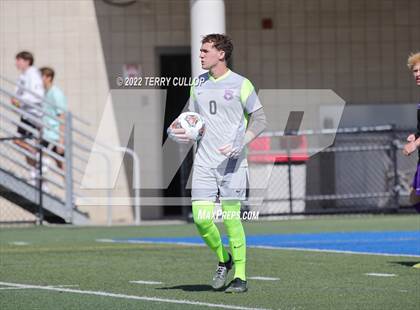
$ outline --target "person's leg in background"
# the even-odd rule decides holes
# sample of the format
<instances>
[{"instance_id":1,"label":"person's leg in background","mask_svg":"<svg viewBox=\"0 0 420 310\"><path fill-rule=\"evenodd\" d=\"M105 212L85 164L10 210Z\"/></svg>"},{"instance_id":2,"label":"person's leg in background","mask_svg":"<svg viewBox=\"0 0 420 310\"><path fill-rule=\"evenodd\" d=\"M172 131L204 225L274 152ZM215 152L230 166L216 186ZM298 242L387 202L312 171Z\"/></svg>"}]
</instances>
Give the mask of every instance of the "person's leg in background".
<instances>
[{"instance_id":1,"label":"person's leg in background","mask_svg":"<svg viewBox=\"0 0 420 310\"><path fill-rule=\"evenodd\" d=\"M417 164L417 169L412 182L410 194L410 202L412 206L416 209L416 211L420 213L420 163Z\"/></svg>"},{"instance_id":2,"label":"person's leg in background","mask_svg":"<svg viewBox=\"0 0 420 310\"><path fill-rule=\"evenodd\" d=\"M412 187L410 193L410 202L419 214L420 212L420 190L417 189L420 187L420 172L419 174L420 168L420 164L418 164L416 173L413 180ZM420 269L420 263L418 263L413 265L413 268L417 268Z\"/></svg>"}]
</instances>

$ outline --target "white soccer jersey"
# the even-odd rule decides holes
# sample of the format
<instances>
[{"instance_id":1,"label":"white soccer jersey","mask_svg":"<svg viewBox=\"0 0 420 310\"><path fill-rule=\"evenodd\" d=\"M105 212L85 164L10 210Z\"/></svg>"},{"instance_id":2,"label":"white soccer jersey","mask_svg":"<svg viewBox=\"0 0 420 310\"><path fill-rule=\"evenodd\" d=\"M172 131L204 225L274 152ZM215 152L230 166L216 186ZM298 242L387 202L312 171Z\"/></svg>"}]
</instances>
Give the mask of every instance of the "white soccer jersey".
<instances>
[{"instance_id":1,"label":"white soccer jersey","mask_svg":"<svg viewBox=\"0 0 420 310\"><path fill-rule=\"evenodd\" d=\"M199 141L196 155L194 165L212 168L217 168L227 164L227 158L217 150L221 147L228 144L238 145L242 144L246 129L248 114L252 113L261 108L262 106L256 94L253 86L249 80L240 75L228 70L224 75L216 79L212 78L209 73L202 74L199 78L205 80L200 85L191 87L189 106L189 110L199 113L205 119L205 132L203 138ZM246 154L244 149L241 155L238 159L237 166L247 166Z\"/></svg>"}]
</instances>

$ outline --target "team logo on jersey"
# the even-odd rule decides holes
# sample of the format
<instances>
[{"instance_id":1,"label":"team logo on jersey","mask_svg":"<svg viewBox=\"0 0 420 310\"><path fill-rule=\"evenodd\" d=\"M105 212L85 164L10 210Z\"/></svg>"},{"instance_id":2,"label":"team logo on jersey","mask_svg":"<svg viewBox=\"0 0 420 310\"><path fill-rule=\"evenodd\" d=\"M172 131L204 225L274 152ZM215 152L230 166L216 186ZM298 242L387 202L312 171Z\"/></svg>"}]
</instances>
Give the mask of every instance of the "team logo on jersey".
<instances>
[{"instance_id":1,"label":"team logo on jersey","mask_svg":"<svg viewBox=\"0 0 420 310\"><path fill-rule=\"evenodd\" d=\"M233 99L234 95L233 90L225 90L224 99L229 100Z\"/></svg>"}]
</instances>

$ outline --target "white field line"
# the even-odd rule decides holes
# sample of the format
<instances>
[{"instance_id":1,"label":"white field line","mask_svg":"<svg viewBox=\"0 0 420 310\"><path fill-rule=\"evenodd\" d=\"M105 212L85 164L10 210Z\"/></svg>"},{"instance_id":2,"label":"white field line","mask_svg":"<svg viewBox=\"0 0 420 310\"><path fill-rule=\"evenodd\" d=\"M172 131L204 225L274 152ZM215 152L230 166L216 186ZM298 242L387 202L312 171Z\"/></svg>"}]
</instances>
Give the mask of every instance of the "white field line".
<instances>
[{"instance_id":1,"label":"white field line","mask_svg":"<svg viewBox=\"0 0 420 310\"><path fill-rule=\"evenodd\" d=\"M255 276L251 277L247 277L247 279L257 280L268 281L276 281L280 280L280 278L272 277Z\"/></svg>"},{"instance_id":2,"label":"white field line","mask_svg":"<svg viewBox=\"0 0 420 310\"><path fill-rule=\"evenodd\" d=\"M30 287L1 287L0 290L18 290L27 289Z\"/></svg>"},{"instance_id":3,"label":"white field line","mask_svg":"<svg viewBox=\"0 0 420 310\"><path fill-rule=\"evenodd\" d=\"M263 246L253 245L255 246L249 246L246 248L254 248L276 250L288 250L297 251L320 252L333 253L344 254L367 255L383 256L406 257L420 257L420 255L410 254L404 254L382 253L361 252L355 251L334 250L320 249L313 248L311 249L307 248L285 247ZM177 242L155 241L133 240L129 240L125 241L121 240L105 239L96 239L97 242L113 243L146 244L168 244L196 246L206 246L205 244L182 242Z\"/></svg>"},{"instance_id":4,"label":"white field line","mask_svg":"<svg viewBox=\"0 0 420 310\"><path fill-rule=\"evenodd\" d=\"M9 286L7 287L0 287L0 290L18 290L32 288L29 286L15 287ZM49 287L57 288L64 287L76 287L80 285L54 285Z\"/></svg>"},{"instance_id":5,"label":"white field line","mask_svg":"<svg viewBox=\"0 0 420 310\"><path fill-rule=\"evenodd\" d=\"M334 253L343 254L347 254L366 255L385 256L406 257L420 257L420 255L406 254L381 253L360 252L356 251L333 250L321 249L315 249L317 248L309 249L304 248L284 247L283 247L261 246L250 246L250 248L275 249L273 250L289 250L300 251L319 252Z\"/></svg>"},{"instance_id":6,"label":"white field line","mask_svg":"<svg viewBox=\"0 0 420 310\"><path fill-rule=\"evenodd\" d=\"M396 274L380 273L365 273L365 275L370 276L385 277L395 277L396 275Z\"/></svg>"},{"instance_id":7,"label":"white field line","mask_svg":"<svg viewBox=\"0 0 420 310\"><path fill-rule=\"evenodd\" d=\"M163 282L151 281L135 280L137 281L129 281L129 283L138 284L143 284L156 285L163 284Z\"/></svg>"},{"instance_id":8,"label":"white field line","mask_svg":"<svg viewBox=\"0 0 420 310\"><path fill-rule=\"evenodd\" d=\"M41 289L39 290L55 291L71 293L89 295L109 297L125 299L136 300L148 301L153 302L162 302L167 303L200 306L215 308L231 309L244 310L269 310L264 308L254 308L239 306L222 304L218 304L195 301L173 299L153 297L130 295L122 294L99 291L81 290L65 288L61 288L49 286L43 286L33 285L14 283L4 282L0 282L0 285L15 287L20 288Z\"/></svg>"},{"instance_id":9,"label":"white field line","mask_svg":"<svg viewBox=\"0 0 420 310\"><path fill-rule=\"evenodd\" d=\"M158 241L138 240L123 240L103 239L96 239L96 242L109 243L115 243L134 244L167 244L171 245L173 244L187 246L207 246L204 244L198 243L180 242L176 242Z\"/></svg>"},{"instance_id":10,"label":"white field line","mask_svg":"<svg viewBox=\"0 0 420 310\"><path fill-rule=\"evenodd\" d=\"M28 242L20 241L16 241L12 242L9 242L9 245L24 246L29 245L29 244Z\"/></svg>"}]
</instances>

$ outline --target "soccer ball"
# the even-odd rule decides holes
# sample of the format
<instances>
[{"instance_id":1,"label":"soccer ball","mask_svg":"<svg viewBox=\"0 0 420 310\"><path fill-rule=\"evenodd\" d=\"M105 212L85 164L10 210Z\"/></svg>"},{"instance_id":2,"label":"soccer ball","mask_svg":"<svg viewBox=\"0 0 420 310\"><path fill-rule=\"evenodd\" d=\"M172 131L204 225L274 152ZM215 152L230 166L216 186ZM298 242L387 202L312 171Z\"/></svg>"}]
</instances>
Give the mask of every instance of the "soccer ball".
<instances>
[{"instance_id":1,"label":"soccer ball","mask_svg":"<svg viewBox=\"0 0 420 310\"><path fill-rule=\"evenodd\" d=\"M204 133L204 130L205 124L204 120L200 114L193 112L183 112L178 118L178 124L180 127L185 129L186 133L187 136L191 139L195 141L197 141L201 139Z\"/></svg>"}]
</instances>

